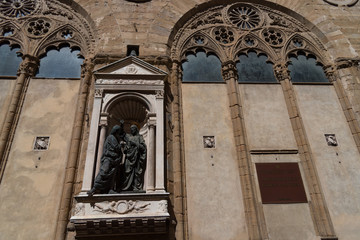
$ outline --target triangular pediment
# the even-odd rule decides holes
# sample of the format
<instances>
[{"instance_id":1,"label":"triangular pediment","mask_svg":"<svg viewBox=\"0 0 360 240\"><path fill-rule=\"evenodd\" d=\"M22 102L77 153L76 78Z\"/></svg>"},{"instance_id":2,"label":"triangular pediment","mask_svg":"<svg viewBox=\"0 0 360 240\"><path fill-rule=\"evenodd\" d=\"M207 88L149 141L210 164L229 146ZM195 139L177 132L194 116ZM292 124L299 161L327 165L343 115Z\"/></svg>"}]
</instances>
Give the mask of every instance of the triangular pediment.
<instances>
[{"instance_id":1,"label":"triangular pediment","mask_svg":"<svg viewBox=\"0 0 360 240\"><path fill-rule=\"evenodd\" d=\"M130 56L123 59L110 64L99 69L94 72L95 76L100 77L131 76L135 77L137 76L165 76L167 73L156 67L134 56Z\"/></svg>"}]
</instances>

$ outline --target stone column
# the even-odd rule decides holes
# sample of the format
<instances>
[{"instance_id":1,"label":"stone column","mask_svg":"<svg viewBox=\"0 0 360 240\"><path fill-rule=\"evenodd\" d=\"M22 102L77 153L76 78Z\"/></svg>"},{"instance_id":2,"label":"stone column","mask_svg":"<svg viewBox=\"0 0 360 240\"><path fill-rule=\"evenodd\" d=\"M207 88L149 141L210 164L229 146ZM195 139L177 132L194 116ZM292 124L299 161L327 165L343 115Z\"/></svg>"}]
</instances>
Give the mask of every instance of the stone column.
<instances>
[{"instance_id":1,"label":"stone column","mask_svg":"<svg viewBox=\"0 0 360 240\"><path fill-rule=\"evenodd\" d=\"M186 240L189 239L188 232L187 217L187 213L186 180L186 168L184 159L183 146L183 139L181 99L181 66L180 62L174 61L172 65L171 74L170 76L171 92L173 96L172 107L172 122L173 126L172 137L173 138L172 147L173 151L172 156L173 169L172 173L173 177L173 190L171 198L174 209L174 214L177 222L175 235L176 239Z\"/></svg>"},{"instance_id":2,"label":"stone column","mask_svg":"<svg viewBox=\"0 0 360 240\"><path fill-rule=\"evenodd\" d=\"M155 177L156 173L155 168L155 158L156 160L155 151L156 141L155 134L156 118L156 114L152 113L148 113L148 122L147 122L149 133L149 142L147 147L148 149L148 154L147 175L147 191L154 191L155 189Z\"/></svg>"},{"instance_id":3,"label":"stone column","mask_svg":"<svg viewBox=\"0 0 360 240\"><path fill-rule=\"evenodd\" d=\"M58 216L56 228L55 240L64 240L66 236L66 228L69 218L69 212L71 208L71 204L73 189L76 173L76 169L81 142L81 137L83 129L83 125L85 113L87 97L89 92L89 86L91 83L92 73L94 66L92 59L85 59L82 68L81 80L78 98L77 100L76 111L75 119L73 127L72 134L65 172L65 179L63 187Z\"/></svg>"},{"instance_id":4,"label":"stone column","mask_svg":"<svg viewBox=\"0 0 360 240\"><path fill-rule=\"evenodd\" d=\"M96 167L95 176L97 175L100 169L100 161L102 156L104 144L106 136L108 124L108 113L102 113L100 118L100 122L99 127L100 125L100 131L98 145L98 149L96 161ZM92 178L93 180L93 177Z\"/></svg>"},{"instance_id":5,"label":"stone column","mask_svg":"<svg viewBox=\"0 0 360 240\"><path fill-rule=\"evenodd\" d=\"M39 62L38 58L28 55L24 55L23 60L20 65L18 70L16 82L15 87L12 94L10 105L5 117L3 128L1 129L0 140L0 184L1 182L7 159L15 132L18 120L24 100L29 82L31 77L35 76L39 66Z\"/></svg>"},{"instance_id":6,"label":"stone column","mask_svg":"<svg viewBox=\"0 0 360 240\"><path fill-rule=\"evenodd\" d=\"M156 93L156 148L156 152L155 154L156 158L155 163L156 167L155 182L155 191L161 192L165 192L164 180L165 172L164 164L165 166L164 157L164 90L157 90Z\"/></svg>"},{"instance_id":7,"label":"stone column","mask_svg":"<svg viewBox=\"0 0 360 240\"><path fill-rule=\"evenodd\" d=\"M354 61L344 61L337 64L338 65L329 66L325 67L325 72L329 80L333 85L335 89L337 95L343 111L350 128L352 134L359 152L360 152L360 126L359 128L360 119L357 119L353 106L356 105L351 103L349 97L344 88L342 79L339 71L346 71L346 70L350 71L349 68L352 68L358 62Z\"/></svg>"},{"instance_id":8,"label":"stone column","mask_svg":"<svg viewBox=\"0 0 360 240\"><path fill-rule=\"evenodd\" d=\"M274 72L276 77L281 84L292 127L299 151L300 161L303 168L310 197L309 205L316 232L322 237L335 237L335 233L332 222L321 187L309 142L307 136L303 122L298 105L295 92L290 78L288 67L286 63L282 63L274 66Z\"/></svg>"},{"instance_id":9,"label":"stone column","mask_svg":"<svg viewBox=\"0 0 360 240\"><path fill-rule=\"evenodd\" d=\"M89 140L86 155L85 165L84 169L83 180L80 194L86 194L92 187L94 176L94 169L96 161L96 151L98 135L99 134L98 129L102 104L103 90L101 89L95 89L94 101L93 106L91 121L91 126L89 134Z\"/></svg>"},{"instance_id":10,"label":"stone column","mask_svg":"<svg viewBox=\"0 0 360 240\"><path fill-rule=\"evenodd\" d=\"M243 120L242 105L240 99L237 72L235 62L230 61L223 64L222 69L222 74L227 86L227 90L229 99L232 123L236 147L237 157L239 168L240 182L242 190L246 221L248 227L249 239L255 240L268 239L262 208L259 207L254 180L254 172L247 145L247 140L244 122Z\"/></svg>"}]
</instances>

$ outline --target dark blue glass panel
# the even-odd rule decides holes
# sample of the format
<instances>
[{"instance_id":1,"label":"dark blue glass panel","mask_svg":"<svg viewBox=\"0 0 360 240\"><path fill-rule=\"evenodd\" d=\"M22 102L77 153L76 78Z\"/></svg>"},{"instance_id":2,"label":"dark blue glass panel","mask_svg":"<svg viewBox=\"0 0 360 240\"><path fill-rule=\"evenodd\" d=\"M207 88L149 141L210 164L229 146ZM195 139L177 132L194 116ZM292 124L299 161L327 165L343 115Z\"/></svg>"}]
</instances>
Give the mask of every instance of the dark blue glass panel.
<instances>
[{"instance_id":1,"label":"dark blue glass panel","mask_svg":"<svg viewBox=\"0 0 360 240\"><path fill-rule=\"evenodd\" d=\"M298 57L297 58L293 57L290 58L291 63L288 68L290 70L290 74L292 82L329 82L321 66L316 64L316 59L311 57L307 57L303 55L298 55Z\"/></svg>"},{"instance_id":2,"label":"dark blue glass panel","mask_svg":"<svg viewBox=\"0 0 360 240\"><path fill-rule=\"evenodd\" d=\"M15 48L11 49L10 46L5 44L0 46L0 75L5 76L16 76L18 68L22 60L22 58L15 53L21 49L19 48Z\"/></svg>"},{"instance_id":3,"label":"dark blue glass panel","mask_svg":"<svg viewBox=\"0 0 360 240\"><path fill-rule=\"evenodd\" d=\"M199 52L195 55L187 55L187 61L182 64L183 74L183 79L182 77L183 82L223 82L221 71L221 62L216 56L212 55L206 56L206 52Z\"/></svg>"},{"instance_id":4,"label":"dark blue glass panel","mask_svg":"<svg viewBox=\"0 0 360 240\"><path fill-rule=\"evenodd\" d=\"M263 55L257 56L256 52L249 52L248 55L239 55L240 62L236 65L238 72L238 78L239 82L277 82L274 75L273 70L272 63L266 63L267 57Z\"/></svg>"},{"instance_id":5,"label":"dark blue glass panel","mask_svg":"<svg viewBox=\"0 0 360 240\"><path fill-rule=\"evenodd\" d=\"M73 51L68 47L64 47L59 50L51 50L47 52L47 55L40 60L40 65L39 72L36 77L55 78L80 78L81 70L81 66L83 59L78 57L79 51L77 50Z\"/></svg>"}]
</instances>

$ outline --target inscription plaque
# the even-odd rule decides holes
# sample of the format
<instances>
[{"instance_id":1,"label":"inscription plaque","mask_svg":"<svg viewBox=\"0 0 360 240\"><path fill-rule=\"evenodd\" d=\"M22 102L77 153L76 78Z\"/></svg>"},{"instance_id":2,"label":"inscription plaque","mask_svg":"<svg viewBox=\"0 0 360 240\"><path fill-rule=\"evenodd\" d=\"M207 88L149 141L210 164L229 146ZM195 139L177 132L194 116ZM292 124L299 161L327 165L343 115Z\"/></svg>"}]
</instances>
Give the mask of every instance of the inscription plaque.
<instances>
[{"instance_id":1,"label":"inscription plaque","mask_svg":"<svg viewBox=\"0 0 360 240\"><path fill-rule=\"evenodd\" d=\"M256 163L256 168L260 189L262 201L263 205L264 204L303 203L307 202L305 191L299 168L298 163Z\"/></svg>"}]
</instances>

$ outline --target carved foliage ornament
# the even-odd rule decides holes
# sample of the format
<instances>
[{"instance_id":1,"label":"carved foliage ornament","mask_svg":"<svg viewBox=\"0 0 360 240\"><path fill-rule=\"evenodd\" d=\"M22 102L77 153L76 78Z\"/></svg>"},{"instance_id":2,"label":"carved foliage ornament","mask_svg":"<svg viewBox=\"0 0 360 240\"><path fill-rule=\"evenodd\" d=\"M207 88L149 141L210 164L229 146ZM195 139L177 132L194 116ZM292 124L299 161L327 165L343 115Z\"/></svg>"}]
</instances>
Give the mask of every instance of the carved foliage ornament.
<instances>
[{"instance_id":1,"label":"carved foliage ornament","mask_svg":"<svg viewBox=\"0 0 360 240\"><path fill-rule=\"evenodd\" d=\"M107 204L95 203L95 208L94 210L102 213L109 214L124 214L132 212L136 213L146 211L150 204L152 203L136 201L128 200L130 201L123 200L119 200L121 201L113 201Z\"/></svg>"}]
</instances>

